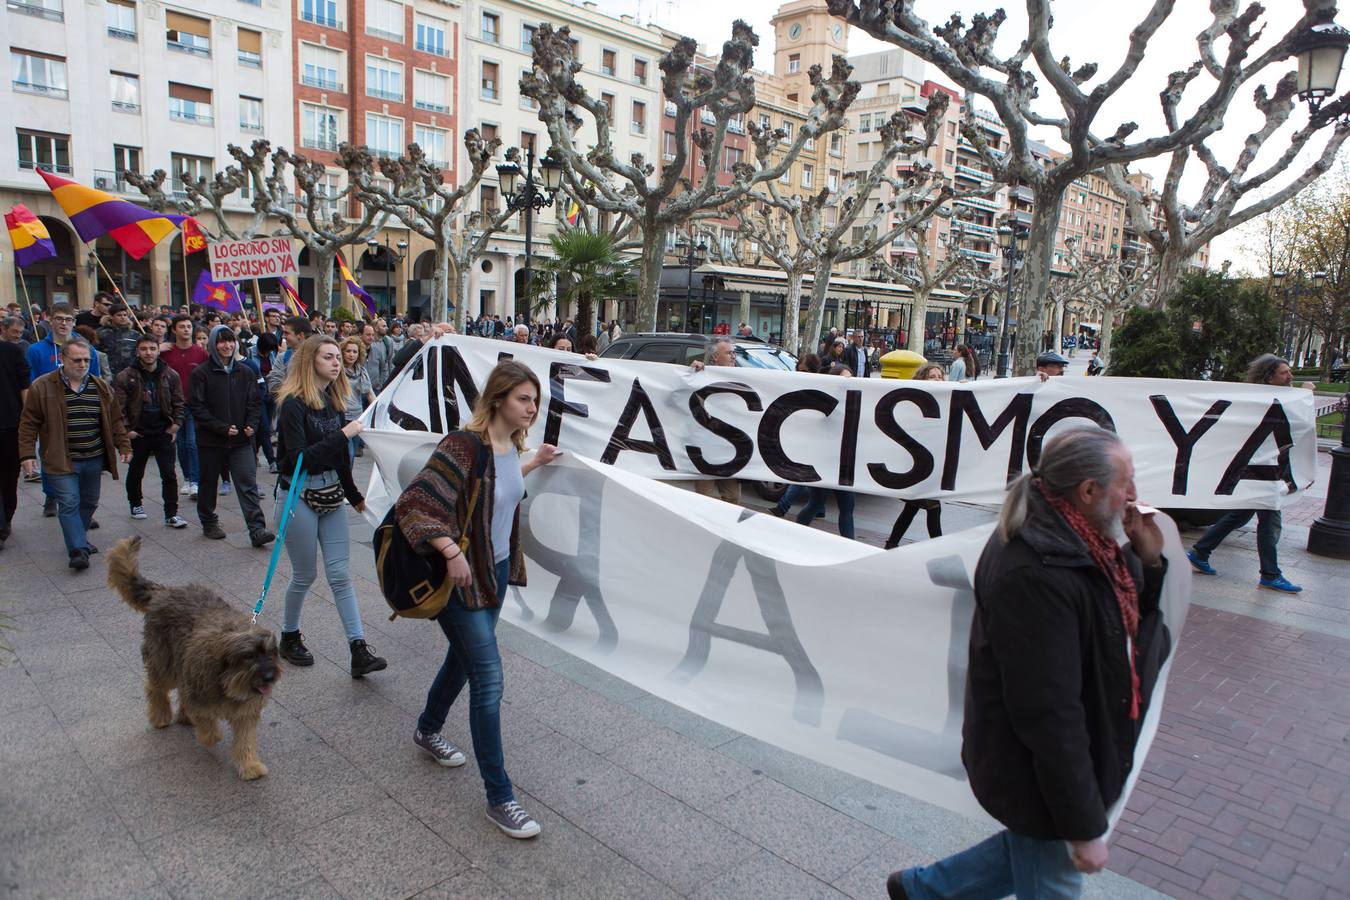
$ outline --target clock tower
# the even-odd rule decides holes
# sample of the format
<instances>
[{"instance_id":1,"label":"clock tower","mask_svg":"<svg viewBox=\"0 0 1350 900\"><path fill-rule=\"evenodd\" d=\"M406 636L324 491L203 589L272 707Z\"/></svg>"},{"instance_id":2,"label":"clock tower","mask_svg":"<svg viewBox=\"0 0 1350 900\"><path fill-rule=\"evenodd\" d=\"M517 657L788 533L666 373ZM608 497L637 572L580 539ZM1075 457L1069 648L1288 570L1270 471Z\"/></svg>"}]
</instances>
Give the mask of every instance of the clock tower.
<instances>
[{"instance_id":1,"label":"clock tower","mask_svg":"<svg viewBox=\"0 0 1350 900\"><path fill-rule=\"evenodd\" d=\"M774 71L776 75L792 80L800 79L804 86L811 65L819 65L828 74L833 55L847 56L847 39L849 27L844 21L830 16L825 0L792 0L780 7L771 21L775 31L775 50Z\"/></svg>"}]
</instances>

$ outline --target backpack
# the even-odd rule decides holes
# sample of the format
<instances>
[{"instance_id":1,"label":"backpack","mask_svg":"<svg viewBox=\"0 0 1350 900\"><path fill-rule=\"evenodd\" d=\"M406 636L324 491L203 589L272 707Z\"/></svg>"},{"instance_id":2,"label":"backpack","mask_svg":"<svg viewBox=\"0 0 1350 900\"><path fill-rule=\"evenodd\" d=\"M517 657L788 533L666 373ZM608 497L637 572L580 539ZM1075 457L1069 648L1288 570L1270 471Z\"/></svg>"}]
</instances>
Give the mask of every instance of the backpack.
<instances>
[{"instance_id":1,"label":"backpack","mask_svg":"<svg viewBox=\"0 0 1350 900\"><path fill-rule=\"evenodd\" d=\"M398 525L395 504L389 510L374 533L375 566L381 591L391 609L390 622L397 617L431 619L439 615L459 588L452 586L448 580L445 557L438 553L430 558L415 551ZM465 524L459 543L461 553L468 554L471 527L486 464L486 445L480 443L477 470L474 474Z\"/></svg>"}]
</instances>

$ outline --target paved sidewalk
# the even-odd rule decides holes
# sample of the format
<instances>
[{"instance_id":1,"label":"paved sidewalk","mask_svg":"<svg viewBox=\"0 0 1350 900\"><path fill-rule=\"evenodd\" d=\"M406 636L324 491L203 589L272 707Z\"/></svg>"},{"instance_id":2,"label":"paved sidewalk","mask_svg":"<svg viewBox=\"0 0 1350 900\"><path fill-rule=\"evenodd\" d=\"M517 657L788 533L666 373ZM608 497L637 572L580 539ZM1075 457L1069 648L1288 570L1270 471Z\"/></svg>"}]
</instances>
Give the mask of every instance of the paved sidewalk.
<instances>
[{"instance_id":1,"label":"paved sidewalk","mask_svg":"<svg viewBox=\"0 0 1350 900\"><path fill-rule=\"evenodd\" d=\"M318 665L286 673L265 713L260 748L270 776L249 785L236 780L224 745L204 751L183 727L156 731L146 724L139 654L140 618L107 591L101 554L83 575L68 572L55 519L41 519L38 487L24 484L15 535L0 556L0 606L15 617L6 638L18 654L0 672L0 894L29 897L292 896L317 897L882 897L887 872L960 849L993 829L766 745L654 698L505 623L500 627L506 671L506 759L521 800L545 827L535 842L512 842L486 823L476 765L445 771L419 755L410 742L414 719L445 649L440 632L420 622L390 622L370 576L369 527L354 516L354 569L369 641L391 663L388 670L355 682L347 674L345 641L325 585L315 586L302 625ZM1255 595L1252 535L1238 534L1213 557L1228 576L1205 580L1193 614L1171 685L1160 736L1111 855L1114 871L1089 879L1089 897L1200 896L1343 896L1350 879L1344 850L1350 843L1350 638L1346 596L1347 566L1300 555L1289 528L1284 547L1291 574L1310 585L1302 599ZM257 598L268 554L248 547L234 496L219 499L226 542L161 528L157 505L144 523L126 517L121 483L105 479L98 546L141 533L145 574L171 584L197 580L248 607ZM468 748L465 702L453 709L446 734ZM988 518L988 511L957 507L946 515L949 528ZM886 527L860 522L860 536L879 542ZM876 504L872 518L887 525L897 506ZM275 629L282 599L276 593L264 618Z\"/></svg>"}]
</instances>

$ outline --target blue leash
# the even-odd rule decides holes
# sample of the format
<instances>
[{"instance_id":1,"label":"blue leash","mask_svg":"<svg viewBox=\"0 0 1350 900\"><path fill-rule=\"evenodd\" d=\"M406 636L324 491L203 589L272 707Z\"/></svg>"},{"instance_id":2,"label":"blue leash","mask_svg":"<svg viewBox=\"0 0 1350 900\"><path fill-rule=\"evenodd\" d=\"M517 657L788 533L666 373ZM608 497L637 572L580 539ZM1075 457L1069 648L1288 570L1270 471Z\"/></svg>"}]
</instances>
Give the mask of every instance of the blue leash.
<instances>
[{"instance_id":1,"label":"blue leash","mask_svg":"<svg viewBox=\"0 0 1350 900\"><path fill-rule=\"evenodd\" d=\"M295 502L299 495L304 477L303 462L303 450L298 455L296 467L289 489L273 547L271 558L260 596L253 609L252 622L256 623L261 612L283 549L285 534Z\"/></svg>"}]
</instances>

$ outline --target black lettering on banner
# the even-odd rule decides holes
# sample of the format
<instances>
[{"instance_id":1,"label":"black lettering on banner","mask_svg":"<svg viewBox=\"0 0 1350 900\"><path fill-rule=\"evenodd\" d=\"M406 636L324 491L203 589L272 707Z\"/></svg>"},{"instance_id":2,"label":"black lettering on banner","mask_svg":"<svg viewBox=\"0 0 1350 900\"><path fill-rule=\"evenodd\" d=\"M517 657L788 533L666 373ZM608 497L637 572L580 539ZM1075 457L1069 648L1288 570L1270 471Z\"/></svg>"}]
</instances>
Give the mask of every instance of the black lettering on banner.
<instances>
[{"instance_id":1,"label":"black lettering on banner","mask_svg":"<svg viewBox=\"0 0 1350 900\"><path fill-rule=\"evenodd\" d=\"M479 392L466 362L458 349L452 346L441 346L426 354L428 366L428 404L432 426L430 430L444 434L458 429L462 420L468 420L479 396ZM456 392L456 386L465 398L467 408L461 413Z\"/></svg>"},{"instance_id":2,"label":"black lettering on banner","mask_svg":"<svg viewBox=\"0 0 1350 900\"><path fill-rule=\"evenodd\" d=\"M1071 418L1085 419L1093 422L1105 429L1112 431L1116 430L1114 422L1108 411L1095 401L1081 397L1074 397L1058 401L1042 414L1031 426L1027 441L1026 454L1028 464L1034 467L1038 462L1043 442L1050 429L1059 422Z\"/></svg>"},{"instance_id":3,"label":"black lettering on banner","mask_svg":"<svg viewBox=\"0 0 1350 900\"><path fill-rule=\"evenodd\" d=\"M1215 492L1219 495L1233 495L1238 482L1244 480L1273 481L1284 481L1291 490L1298 489L1292 475L1289 452L1293 445L1290 423L1279 400L1272 400L1271 404L1252 433L1243 444L1221 478ZM1272 437L1276 440L1277 452L1277 462L1273 464L1253 465L1251 460L1267 439Z\"/></svg>"},{"instance_id":4,"label":"black lettering on banner","mask_svg":"<svg viewBox=\"0 0 1350 900\"><path fill-rule=\"evenodd\" d=\"M787 482L811 483L821 481L820 473L811 465L790 460L784 453L781 442L781 430L787 419L795 413L807 410L818 412L827 418L839 404L836 398L822 391L811 389L786 392L772 401L761 418L758 430L758 442L760 455L766 466Z\"/></svg>"},{"instance_id":5,"label":"black lettering on banner","mask_svg":"<svg viewBox=\"0 0 1350 900\"><path fill-rule=\"evenodd\" d=\"M671 452L664 436L664 429L650 400L639 379L635 378L626 404L619 417L617 424L601 457L601 461L607 464L613 464L621 451L628 450L656 455L663 469L672 471L676 469ZM631 430L640 411L652 436L651 441L631 438Z\"/></svg>"},{"instance_id":6,"label":"black lettering on banner","mask_svg":"<svg viewBox=\"0 0 1350 900\"><path fill-rule=\"evenodd\" d=\"M549 398L546 415L544 443L558 445L563 415L567 414L583 418L589 418L588 404L566 401L564 383L567 379L605 383L610 383L610 372L605 369L560 362L551 362L549 369Z\"/></svg>"},{"instance_id":7,"label":"black lettering on banner","mask_svg":"<svg viewBox=\"0 0 1350 900\"><path fill-rule=\"evenodd\" d=\"M427 424L412 414L400 409L395 402L391 401L388 407L388 416L391 423L401 429L407 431L418 431L425 432L429 431Z\"/></svg>"},{"instance_id":8,"label":"black lettering on banner","mask_svg":"<svg viewBox=\"0 0 1350 900\"><path fill-rule=\"evenodd\" d=\"M760 412L764 409L759 395L748 385L739 382L719 381L707 385L697 390L690 397L689 408L695 421L709 431L731 444L734 452L731 459L723 463L708 462L701 447L685 445L685 451L692 463L702 474L725 478L733 476L747 465L753 455L754 443L749 435L728 423L711 415L706 408L706 399L717 394L732 394L742 398L748 410L754 412Z\"/></svg>"},{"instance_id":9,"label":"black lettering on banner","mask_svg":"<svg viewBox=\"0 0 1350 900\"><path fill-rule=\"evenodd\" d=\"M1151 395L1149 399L1158 417L1166 429L1177 450L1173 471L1171 491L1172 495L1186 495L1188 487L1188 475L1194 447L1201 437L1216 424L1224 411L1232 405L1228 400L1215 401L1190 430L1185 429L1179 420L1168 398L1160 395Z\"/></svg>"},{"instance_id":10,"label":"black lettering on banner","mask_svg":"<svg viewBox=\"0 0 1350 900\"><path fill-rule=\"evenodd\" d=\"M571 468L565 470L546 466L530 477L540 479L521 511L521 541L523 550L531 562L558 576L543 627L554 632L564 632L572 626L579 606L583 600L595 620L599 632L595 648L599 652L610 652L616 647L619 635L613 619L608 610L600 588L601 509L607 478L589 469ZM577 550L575 555L560 552L542 543L535 535L529 510L539 498L548 495L576 498L578 506L576 525ZM530 619L534 615L516 590L516 598Z\"/></svg>"},{"instance_id":11,"label":"black lettering on banner","mask_svg":"<svg viewBox=\"0 0 1350 900\"><path fill-rule=\"evenodd\" d=\"M438 377L439 369L439 357L434 351L429 351L421 357L425 365L425 386L430 430L439 434L448 433L443 424L443 415L442 402L440 398L441 385Z\"/></svg>"},{"instance_id":12,"label":"black lettering on banner","mask_svg":"<svg viewBox=\"0 0 1350 900\"><path fill-rule=\"evenodd\" d=\"M952 555L927 561L928 577L935 587L952 589L947 669L948 685L947 713L941 731L933 731L894 721L864 709L848 708L841 718L837 735L838 739L859 745L893 758L964 781L966 774L960 758L961 734L970 631L975 605L975 596L970 576L961 557Z\"/></svg>"},{"instance_id":13,"label":"black lettering on banner","mask_svg":"<svg viewBox=\"0 0 1350 900\"><path fill-rule=\"evenodd\" d=\"M845 398L845 414L843 431L840 444L838 483L843 486L850 486L854 484L856 463L858 431L861 414L861 391L847 390Z\"/></svg>"},{"instance_id":14,"label":"black lettering on banner","mask_svg":"<svg viewBox=\"0 0 1350 900\"><path fill-rule=\"evenodd\" d=\"M497 364L514 359L514 354L499 350L497 358Z\"/></svg>"},{"instance_id":15,"label":"black lettering on banner","mask_svg":"<svg viewBox=\"0 0 1350 900\"><path fill-rule=\"evenodd\" d=\"M1013 428L1006 478L1009 482L1022 472L1026 432L1031 410L1033 393L1017 393L991 425L984 416L974 392L969 390L953 390L951 397L948 426L948 437L940 488L946 491L954 490L960 463L962 420L968 417L982 449L989 450L1011 423Z\"/></svg>"},{"instance_id":16,"label":"black lettering on banner","mask_svg":"<svg viewBox=\"0 0 1350 900\"><path fill-rule=\"evenodd\" d=\"M876 483L888 489L902 489L920 483L930 476L934 468L934 458L927 448L904 429L895 419L895 408L902 402L912 402L919 410L924 418L940 418L941 413L937 398L931 392L913 388L901 388L886 393L876 405L874 417L877 428L907 451L913 459L913 464L907 472L894 473L882 463L869 463L867 467L869 474Z\"/></svg>"},{"instance_id":17,"label":"black lettering on banner","mask_svg":"<svg viewBox=\"0 0 1350 900\"><path fill-rule=\"evenodd\" d=\"M709 658L712 638L719 638L783 657L790 669L795 681L794 720L818 727L821 723L824 695L822 679L810 660L796 632L774 561L728 541L722 541L714 553L706 582L690 622L690 634L686 654L670 677L681 683L689 683L704 668ZM737 566L743 559L751 579L754 595L768 633L761 633L716 622ZM743 519L753 514L745 510Z\"/></svg>"}]
</instances>

